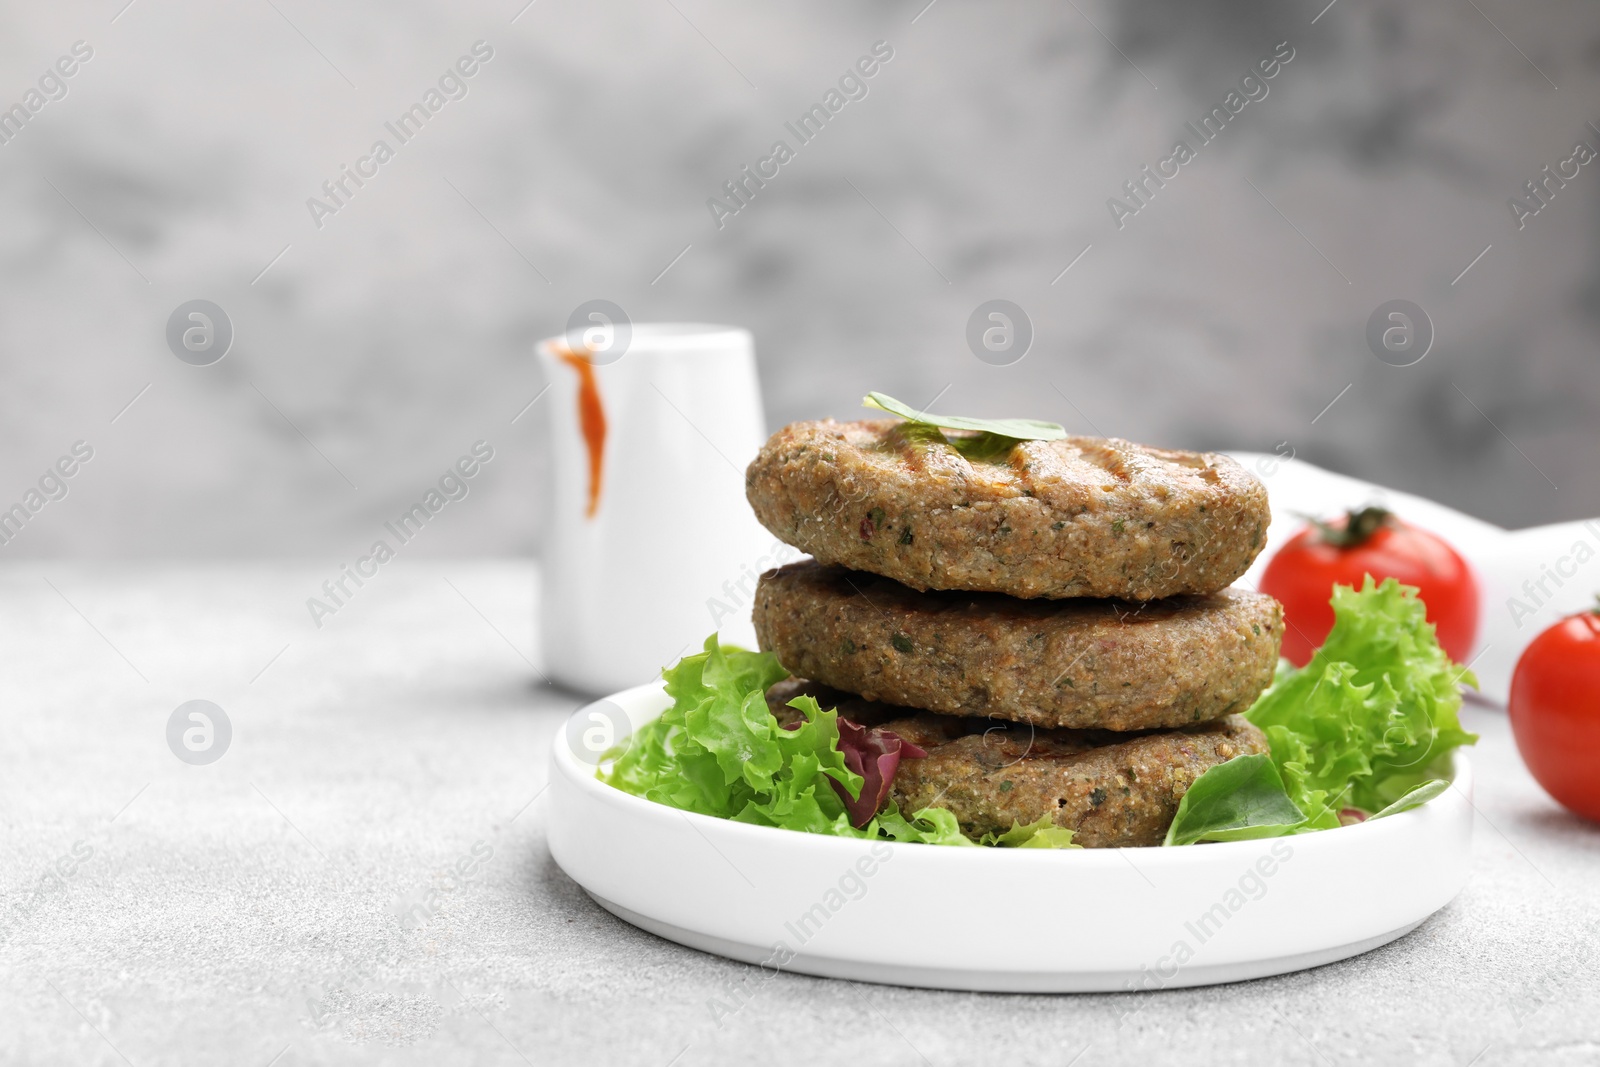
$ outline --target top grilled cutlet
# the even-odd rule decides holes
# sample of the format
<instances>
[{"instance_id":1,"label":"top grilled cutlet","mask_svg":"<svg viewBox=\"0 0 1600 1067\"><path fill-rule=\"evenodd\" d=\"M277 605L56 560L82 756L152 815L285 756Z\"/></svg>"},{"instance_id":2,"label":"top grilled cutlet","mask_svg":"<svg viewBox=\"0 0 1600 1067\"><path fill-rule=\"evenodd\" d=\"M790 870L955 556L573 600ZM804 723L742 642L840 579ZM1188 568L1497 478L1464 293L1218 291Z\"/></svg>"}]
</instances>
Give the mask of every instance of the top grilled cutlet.
<instances>
[{"instance_id":1,"label":"top grilled cutlet","mask_svg":"<svg viewBox=\"0 0 1600 1067\"><path fill-rule=\"evenodd\" d=\"M889 577L914 589L990 591L1026 598L1113 597L1136 600L1221 591L1243 574L1264 545L1270 514L1265 487L1237 462L1222 454L1158 449L1122 440L1072 436L1053 441L1025 440L996 454L970 457L949 443L972 435L957 431L928 432L895 420L794 422L772 436L746 471L747 496L758 518L776 536L820 561Z\"/></svg>"}]
</instances>

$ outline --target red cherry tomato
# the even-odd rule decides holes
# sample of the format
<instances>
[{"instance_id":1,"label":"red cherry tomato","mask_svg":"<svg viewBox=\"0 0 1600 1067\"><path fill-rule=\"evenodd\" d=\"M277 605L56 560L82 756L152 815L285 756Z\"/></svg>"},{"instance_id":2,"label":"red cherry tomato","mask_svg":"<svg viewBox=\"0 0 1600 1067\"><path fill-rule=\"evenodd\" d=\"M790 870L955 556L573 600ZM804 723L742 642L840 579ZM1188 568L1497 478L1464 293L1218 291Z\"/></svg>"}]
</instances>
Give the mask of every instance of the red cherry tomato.
<instances>
[{"instance_id":1,"label":"red cherry tomato","mask_svg":"<svg viewBox=\"0 0 1600 1067\"><path fill-rule=\"evenodd\" d=\"M1334 622L1330 600L1335 583L1360 587L1366 574L1379 581L1392 576L1403 584L1417 587L1442 648L1457 662L1466 662L1473 646L1479 622L1479 589L1470 567L1452 547L1437 535L1403 522L1379 508L1367 508L1326 524L1313 524L1295 535L1268 563L1259 588L1283 603L1286 622L1281 654L1302 667L1327 636Z\"/></svg>"},{"instance_id":2,"label":"red cherry tomato","mask_svg":"<svg viewBox=\"0 0 1600 1067\"><path fill-rule=\"evenodd\" d=\"M1524 651L1513 674L1508 707L1509 718L1519 751L1533 776L1555 800L1577 815L1600 823L1600 616L1592 611L1567 618L1538 635Z\"/></svg>"}]
</instances>

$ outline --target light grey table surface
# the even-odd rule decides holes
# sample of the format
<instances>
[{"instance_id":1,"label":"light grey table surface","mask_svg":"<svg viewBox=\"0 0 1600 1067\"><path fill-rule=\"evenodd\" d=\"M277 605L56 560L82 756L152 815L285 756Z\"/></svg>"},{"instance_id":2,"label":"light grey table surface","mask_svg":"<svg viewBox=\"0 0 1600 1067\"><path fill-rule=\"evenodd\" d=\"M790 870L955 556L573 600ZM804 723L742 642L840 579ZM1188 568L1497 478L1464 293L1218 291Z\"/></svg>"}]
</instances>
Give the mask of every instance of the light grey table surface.
<instances>
[{"instance_id":1,"label":"light grey table surface","mask_svg":"<svg viewBox=\"0 0 1600 1067\"><path fill-rule=\"evenodd\" d=\"M317 568L278 566L135 568L13 567L0 571L0 811L6 919L0 935L0 1061L9 1064L587 1064L836 1063L840 1064L1355 1063L1600 1063L1599 831L1556 809L1522 771L1500 712L1468 707L1466 723L1481 734L1473 876L1461 897L1405 939L1362 957L1295 975L1221 987L1124 995L1004 996L871 987L762 971L666 943L602 912L550 859L538 795L556 727L579 699L538 682L532 564L397 562L316 630L303 604L329 574ZM180 703L200 697L225 708L235 732L227 753L209 767L182 764L166 746L167 719ZM997 924L1093 923L1092 915L1007 915L996 892ZM432 918L410 930L397 913L433 889ZM476 853L474 876L456 883L447 872ZM742 1008L717 1025L711 1000Z\"/></svg>"}]
</instances>

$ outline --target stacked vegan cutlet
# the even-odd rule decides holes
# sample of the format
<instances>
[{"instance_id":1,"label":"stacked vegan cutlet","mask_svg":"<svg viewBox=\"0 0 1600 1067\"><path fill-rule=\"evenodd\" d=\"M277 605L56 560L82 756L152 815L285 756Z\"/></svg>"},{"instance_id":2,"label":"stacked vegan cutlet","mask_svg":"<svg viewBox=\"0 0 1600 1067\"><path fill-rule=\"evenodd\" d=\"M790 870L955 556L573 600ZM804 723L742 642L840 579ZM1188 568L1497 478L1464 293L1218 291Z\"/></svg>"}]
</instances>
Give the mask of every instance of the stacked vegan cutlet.
<instances>
[{"instance_id":1,"label":"stacked vegan cutlet","mask_svg":"<svg viewBox=\"0 0 1600 1067\"><path fill-rule=\"evenodd\" d=\"M780 719L797 714L786 701L807 692L864 727L889 731L927 753L899 763L889 795L905 814L930 805L949 808L972 837L1049 817L1088 848L1160 844L1186 789L1204 770L1240 754L1267 751L1261 731L1239 716L1271 681L1284 624L1279 603L1264 595L1230 587L1262 548L1270 518L1265 488L1225 455L1152 449L1121 440L1077 437L1021 441L1001 449L958 449L962 433L908 433L899 421L827 421L792 424L771 437L747 472L747 495L760 521L779 538L814 557L762 575L753 611L760 644L795 676L768 695Z\"/></svg>"}]
</instances>

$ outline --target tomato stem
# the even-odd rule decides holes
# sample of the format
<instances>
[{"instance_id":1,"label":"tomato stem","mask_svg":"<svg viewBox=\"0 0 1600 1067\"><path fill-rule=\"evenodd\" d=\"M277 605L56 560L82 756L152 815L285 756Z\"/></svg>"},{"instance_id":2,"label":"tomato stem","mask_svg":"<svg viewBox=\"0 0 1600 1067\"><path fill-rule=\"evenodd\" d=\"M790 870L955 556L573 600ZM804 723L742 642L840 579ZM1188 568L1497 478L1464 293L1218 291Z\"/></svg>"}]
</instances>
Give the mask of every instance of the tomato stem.
<instances>
[{"instance_id":1,"label":"tomato stem","mask_svg":"<svg viewBox=\"0 0 1600 1067\"><path fill-rule=\"evenodd\" d=\"M1394 517L1388 510L1377 506L1369 506L1347 512L1343 525L1313 520L1313 524L1319 532L1320 539L1325 543L1344 549L1355 548L1364 544L1380 530L1395 523Z\"/></svg>"}]
</instances>

